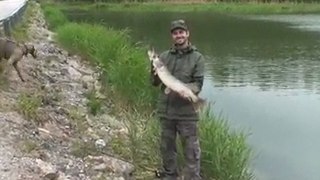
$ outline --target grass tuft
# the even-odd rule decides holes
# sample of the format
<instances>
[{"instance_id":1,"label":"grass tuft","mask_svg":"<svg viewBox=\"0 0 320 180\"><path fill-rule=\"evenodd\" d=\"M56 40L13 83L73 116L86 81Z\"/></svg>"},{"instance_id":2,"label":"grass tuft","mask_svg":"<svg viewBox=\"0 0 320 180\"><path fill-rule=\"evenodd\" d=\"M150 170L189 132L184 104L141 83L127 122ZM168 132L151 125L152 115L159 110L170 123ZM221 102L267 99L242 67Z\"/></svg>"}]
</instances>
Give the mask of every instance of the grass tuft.
<instances>
[{"instance_id":1,"label":"grass tuft","mask_svg":"<svg viewBox=\"0 0 320 180\"><path fill-rule=\"evenodd\" d=\"M225 119L216 116L210 112L210 105L201 113L201 119L199 123L200 137L200 141L202 152L201 156L202 173L205 179L209 179L213 177L217 180L248 180L253 178L248 166L251 161L252 153L251 149L246 142L247 135L242 132L235 132L231 131Z\"/></svg>"},{"instance_id":2,"label":"grass tuft","mask_svg":"<svg viewBox=\"0 0 320 180\"><path fill-rule=\"evenodd\" d=\"M87 142L86 142L82 140L76 140L72 143L71 148L71 153L75 156L81 158L83 158L89 155L97 155L98 153L97 149L95 147L94 143L89 141Z\"/></svg>"},{"instance_id":3,"label":"grass tuft","mask_svg":"<svg viewBox=\"0 0 320 180\"><path fill-rule=\"evenodd\" d=\"M40 147L36 141L34 140L29 139L26 139L22 140L22 142L20 144L19 143L21 151L28 154L35 150L41 149L40 148Z\"/></svg>"},{"instance_id":4,"label":"grass tuft","mask_svg":"<svg viewBox=\"0 0 320 180\"><path fill-rule=\"evenodd\" d=\"M24 115L24 117L37 123L41 123L39 118L37 110L41 105L42 101L41 97L34 95L32 95L27 93L23 93L19 95L17 105L18 111Z\"/></svg>"},{"instance_id":5,"label":"grass tuft","mask_svg":"<svg viewBox=\"0 0 320 180\"><path fill-rule=\"evenodd\" d=\"M101 112L102 103L101 100L96 97L96 92L93 90L89 92L86 95L88 100L87 105L88 109L89 107L89 112L93 115L95 116L96 115L100 112Z\"/></svg>"}]
</instances>

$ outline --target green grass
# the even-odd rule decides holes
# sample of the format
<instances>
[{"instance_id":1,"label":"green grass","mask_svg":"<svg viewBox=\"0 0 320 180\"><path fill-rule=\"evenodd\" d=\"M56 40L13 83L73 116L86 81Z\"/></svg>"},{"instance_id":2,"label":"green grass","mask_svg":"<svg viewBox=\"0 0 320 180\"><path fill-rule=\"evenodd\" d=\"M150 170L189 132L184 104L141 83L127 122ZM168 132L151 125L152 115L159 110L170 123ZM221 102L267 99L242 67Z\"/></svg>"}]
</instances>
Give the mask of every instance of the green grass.
<instances>
[{"instance_id":1,"label":"green grass","mask_svg":"<svg viewBox=\"0 0 320 180\"><path fill-rule=\"evenodd\" d=\"M254 178L249 168L249 165L252 159L252 151L246 142L247 135L241 132L232 131L226 120L220 117L217 117L211 113L208 106L201 114L201 119L199 122L199 132L201 151L201 172L203 179L228 180L251 180ZM160 153L160 130L159 121L154 117L148 116L150 117L143 116L136 112L125 113L124 120L129 131L127 139L119 137L112 140L112 147L120 156L133 162L138 172L137 176L145 178L152 175L151 170L155 170L161 166ZM183 158L183 151L180 140L181 139L177 139L179 169L182 170L184 161Z\"/></svg>"},{"instance_id":2,"label":"green grass","mask_svg":"<svg viewBox=\"0 0 320 180\"><path fill-rule=\"evenodd\" d=\"M72 154L76 157L83 158L87 157L89 155L94 155L92 156L101 155L101 153L96 149L94 142L89 141L87 142L86 142L82 140L74 140L71 145L71 146L70 150Z\"/></svg>"},{"instance_id":3,"label":"green grass","mask_svg":"<svg viewBox=\"0 0 320 180\"><path fill-rule=\"evenodd\" d=\"M156 99L157 94L155 88L151 87L149 77L149 70L150 66L146 56L146 48L140 45L135 44L128 35L128 30L119 31L99 25L95 25L71 23L64 23L56 27L57 39L60 44L69 50L77 53L89 59L92 63L103 67L107 87L110 98L115 102L120 114L126 125L129 133L127 137L119 136L115 137L112 141L112 149L119 155L133 163L137 169L137 179L150 179L153 175L152 170L160 167L159 139L160 128L157 119L150 114ZM246 142L246 136L241 132L232 132L225 120L216 117L207 110L203 112L199 123L202 154L201 158L202 166L202 173L205 179L228 180L251 180L252 178L248 169L250 165L251 152L250 147ZM83 153L79 150L83 148L82 143L75 143L73 150L74 154L82 157L87 155L92 150L90 148ZM179 151L180 162L182 162L181 147Z\"/></svg>"},{"instance_id":4,"label":"green grass","mask_svg":"<svg viewBox=\"0 0 320 180\"><path fill-rule=\"evenodd\" d=\"M81 3L65 3L57 4L60 9L69 10L95 10L97 9L111 11L122 11L145 12L147 11L152 12L157 12L161 11L166 12L191 12L206 11L216 13L241 14L282 14L305 13L320 13L320 3L294 3L290 2L280 3L258 3L253 1L253 2L238 2L201 3L193 2L195 3L183 3L177 4L158 2L136 3L99 3L95 4Z\"/></svg>"},{"instance_id":5,"label":"green grass","mask_svg":"<svg viewBox=\"0 0 320 180\"><path fill-rule=\"evenodd\" d=\"M96 92L93 90L89 91L86 95L88 100L87 105L88 108L90 113L95 116L96 115L100 112L101 112L101 108L102 104L101 100L96 97Z\"/></svg>"},{"instance_id":6,"label":"green grass","mask_svg":"<svg viewBox=\"0 0 320 180\"><path fill-rule=\"evenodd\" d=\"M19 95L17 104L17 108L20 113L23 114L25 118L39 124L40 122L41 124L41 120L38 115L38 109L41 105L41 98L38 94L36 95L29 93L23 93Z\"/></svg>"},{"instance_id":7,"label":"green grass","mask_svg":"<svg viewBox=\"0 0 320 180\"><path fill-rule=\"evenodd\" d=\"M147 71L149 62L146 56L146 50L142 47L133 44L126 30L122 31L118 31L98 25L69 23L57 29L57 40L66 48L72 51L80 52L83 55L89 57L93 63L102 66L105 71L106 80L113 97L117 99L117 102L121 102L124 106L129 105L142 108L150 108L153 102L155 95L149 82L149 75Z\"/></svg>"},{"instance_id":8,"label":"green grass","mask_svg":"<svg viewBox=\"0 0 320 180\"><path fill-rule=\"evenodd\" d=\"M160 167L160 158L159 139L160 135L159 122L154 118L150 116L141 115L138 111L133 111L129 112L124 112L122 118L128 130L128 137L119 136L112 139L112 150L123 158L128 160L133 163L136 169L135 175L137 179L153 179L152 177L154 176L153 171Z\"/></svg>"},{"instance_id":9,"label":"green grass","mask_svg":"<svg viewBox=\"0 0 320 180\"><path fill-rule=\"evenodd\" d=\"M19 144L19 146L22 152L29 154L30 153L35 150L41 149L40 148L40 147L38 143L34 140L25 138L23 138Z\"/></svg>"},{"instance_id":10,"label":"green grass","mask_svg":"<svg viewBox=\"0 0 320 180\"><path fill-rule=\"evenodd\" d=\"M47 22L49 23L49 29L53 29L53 30L69 21L67 19L64 15L58 8L51 6L49 6L43 5L43 12L46 18L47 18Z\"/></svg>"},{"instance_id":11,"label":"green grass","mask_svg":"<svg viewBox=\"0 0 320 180\"><path fill-rule=\"evenodd\" d=\"M20 41L28 41L29 39L27 32L28 30L28 25L31 21L31 17L33 16L34 11L33 6L33 2L29 2L29 3L25 11L23 17L22 15L21 21L17 23L17 24L14 28L12 32L12 35L15 40Z\"/></svg>"},{"instance_id":12,"label":"green grass","mask_svg":"<svg viewBox=\"0 0 320 180\"><path fill-rule=\"evenodd\" d=\"M249 159L253 156L251 148L247 145L246 141L247 135L242 132L235 132L230 130L230 127L225 119L216 116L210 112L209 107L201 113L201 120L199 124L200 135L201 139L200 142L202 150L201 158L202 172L206 180L213 177L217 180L247 180L253 178L248 167L252 159Z\"/></svg>"},{"instance_id":13,"label":"green grass","mask_svg":"<svg viewBox=\"0 0 320 180\"><path fill-rule=\"evenodd\" d=\"M80 136L85 133L89 126L84 116L81 116L83 115L79 113L79 109L76 107L72 106L70 107L69 108L69 117L71 121L71 125L77 135Z\"/></svg>"}]
</instances>

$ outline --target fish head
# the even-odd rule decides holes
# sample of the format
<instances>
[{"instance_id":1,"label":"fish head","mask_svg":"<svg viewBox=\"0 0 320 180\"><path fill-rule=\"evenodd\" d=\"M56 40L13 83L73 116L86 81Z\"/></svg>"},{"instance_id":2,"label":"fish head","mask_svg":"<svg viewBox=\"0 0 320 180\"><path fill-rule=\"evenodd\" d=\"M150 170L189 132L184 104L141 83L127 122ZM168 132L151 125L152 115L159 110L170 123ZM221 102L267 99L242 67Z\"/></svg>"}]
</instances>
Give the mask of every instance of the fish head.
<instances>
[{"instance_id":1,"label":"fish head","mask_svg":"<svg viewBox=\"0 0 320 180\"><path fill-rule=\"evenodd\" d=\"M163 67L164 66L163 62L159 59L159 55L155 52L154 48L152 48L148 50L147 53L150 61L153 63L154 67L159 68Z\"/></svg>"},{"instance_id":2,"label":"fish head","mask_svg":"<svg viewBox=\"0 0 320 180\"><path fill-rule=\"evenodd\" d=\"M152 61L158 60L159 56L155 51L154 48L150 48L152 49L149 49L147 53L151 62Z\"/></svg>"}]
</instances>

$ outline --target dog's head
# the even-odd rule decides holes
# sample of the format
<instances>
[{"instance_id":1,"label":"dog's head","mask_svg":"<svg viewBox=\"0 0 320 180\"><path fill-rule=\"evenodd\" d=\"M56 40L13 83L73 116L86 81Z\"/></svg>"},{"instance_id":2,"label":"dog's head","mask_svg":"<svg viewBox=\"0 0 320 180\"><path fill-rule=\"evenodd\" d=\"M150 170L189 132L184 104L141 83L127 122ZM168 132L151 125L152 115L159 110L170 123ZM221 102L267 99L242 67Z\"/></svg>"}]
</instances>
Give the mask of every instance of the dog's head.
<instances>
[{"instance_id":1,"label":"dog's head","mask_svg":"<svg viewBox=\"0 0 320 180\"><path fill-rule=\"evenodd\" d=\"M31 54L33 57L33 58L37 58L37 51L34 46L35 45L30 44L26 44L25 46L27 50L27 53Z\"/></svg>"},{"instance_id":2,"label":"dog's head","mask_svg":"<svg viewBox=\"0 0 320 180\"><path fill-rule=\"evenodd\" d=\"M28 56L26 55L31 54L33 57L34 58L36 59L37 57L37 51L34 46L34 45L30 43L26 43L23 41L19 43L18 43L23 52L24 56Z\"/></svg>"}]
</instances>

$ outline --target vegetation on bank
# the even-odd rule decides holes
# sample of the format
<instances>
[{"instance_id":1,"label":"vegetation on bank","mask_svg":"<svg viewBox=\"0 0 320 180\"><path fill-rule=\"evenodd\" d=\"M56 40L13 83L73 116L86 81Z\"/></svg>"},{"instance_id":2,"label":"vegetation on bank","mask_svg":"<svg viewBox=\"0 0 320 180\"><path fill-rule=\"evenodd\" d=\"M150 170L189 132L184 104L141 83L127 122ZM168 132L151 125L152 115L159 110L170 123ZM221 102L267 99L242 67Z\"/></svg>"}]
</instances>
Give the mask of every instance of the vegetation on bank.
<instances>
[{"instance_id":1,"label":"vegetation on bank","mask_svg":"<svg viewBox=\"0 0 320 180\"><path fill-rule=\"evenodd\" d=\"M275 2L265 3L259 3L255 1L238 2L238 1L225 2L223 1L216 3L198 3L197 1L192 3L177 3L173 4L169 2L165 3L156 1L157 2L135 3L136 2L128 3L110 3L106 2L92 3L79 2L75 3L67 3L69 2L59 3L58 7L62 9L68 10L72 9L77 10L96 10L96 9L112 11L120 11L149 12L157 12L161 11L166 12L210 12L217 13L240 14L283 14L306 13L320 13L320 3L302 3L290 2L288 1L279 3ZM58 4L55 1L56 6Z\"/></svg>"},{"instance_id":2,"label":"vegetation on bank","mask_svg":"<svg viewBox=\"0 0 320 180\"><path fill-rule=\"evenodd\" d=\"M107 96L114 101L117 112L126 123L129 132L127 137L115 137L112 142L113 150L124 158L131 161L137 169L138 176L143 177L138 179L145 179L147 174L159 167L160 163L159 142L159 134L160 132L158 122L152 113L154 107L157 94L157 90L150 85L149 76L149 71L150 65L146 56L146 47L140 44L134 43L129 36L127 30L118 31L110 28L99 25L80 24L67 22L64 20L58 20L62 17L60 11L47 5L43 7L46 18L49 24L54 23L54 28L57 33L56 39L63 46L70 51L78 53L89 60L94 64L101 66L104 71L102 78L106 87ZM252 179L252 175L249 170L251 154L251 150L246 141L246 135L240 132L232 132L225 121L221 118L217 117L210 113L209 108L201 113L201 119L199 123L200 137L202 153L202 174L205 179L228 180L247 180ZM178 156L182 157L181 148ZM62 22L61 24L55 22Z\"/></svg>"},{"instance_id":3,"label":"vegetation on bank","mask_svg":"<svg viewBox=\"0 0 320 180\"><path fill-rule=\"evenodd\" d=\"M155 91L147 90L152 88L150 84L147 68L150 63L145 55L147 53L141 47L133 45L126 31L118 31L98 25L82 24L70 23L65 26L63 26L57 30L57 40L72 51L80 52L91 60L96 64L102 66L105 71L106 81L111 89L108 93L112 93L112 98L116 98L117 102L121 101L124 107L128 105L133 106L134 104L134 108L148 109L153 102Z\"/></svg>"},{"instance_id":4,"label":"vegetation on bank","mask_svg":"<svg viewBox=\"0 0 320 180\"><path fill-rule=\"evenodd\" d=\"M68 21L67 19L61 11L52 6L46 6L45 5L44 14L47 19L50 19L49 28L53 30L54 30L59 26L60 26L64 24Z\"/></svg>"},{"instance_id":5,"label":"vegetation on bank","mask_svg":"<svg viewBox=\"0 0 320 180\"><path fill-rule=\"evenodd\" d=\"M20 41L25 41L29 40L27 33L28 26L31 20L31 16L33 15L32 3L34 2L30 2L30 5L25 9L24 16L22 16L20 20L14 27L12 32L12 36L15 40Z\"/></svg>"}]
</instances>

